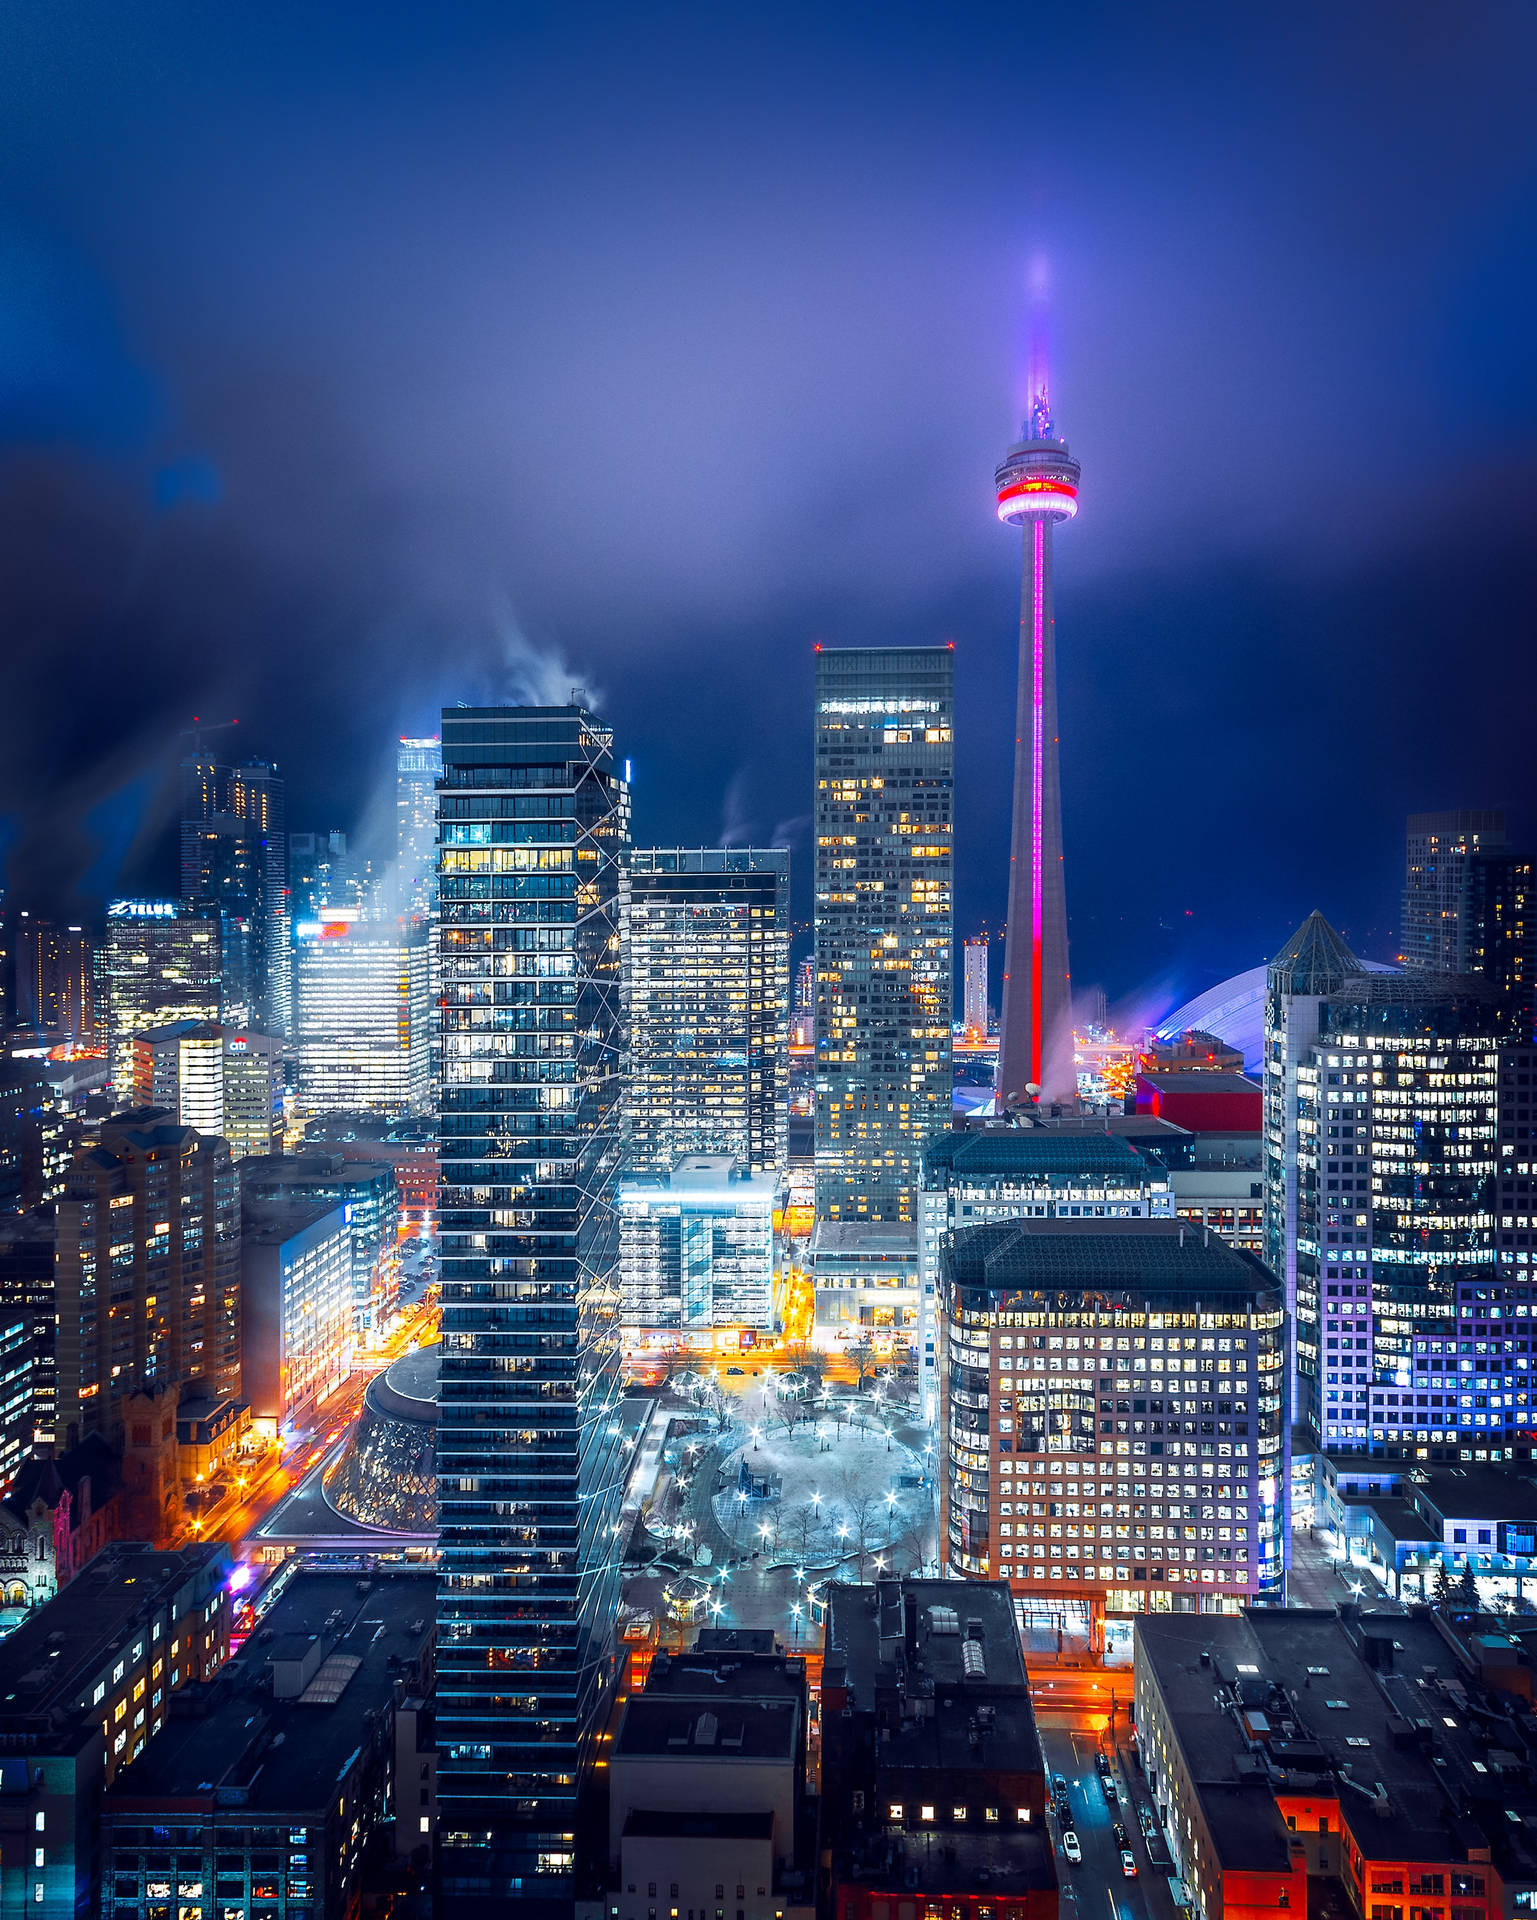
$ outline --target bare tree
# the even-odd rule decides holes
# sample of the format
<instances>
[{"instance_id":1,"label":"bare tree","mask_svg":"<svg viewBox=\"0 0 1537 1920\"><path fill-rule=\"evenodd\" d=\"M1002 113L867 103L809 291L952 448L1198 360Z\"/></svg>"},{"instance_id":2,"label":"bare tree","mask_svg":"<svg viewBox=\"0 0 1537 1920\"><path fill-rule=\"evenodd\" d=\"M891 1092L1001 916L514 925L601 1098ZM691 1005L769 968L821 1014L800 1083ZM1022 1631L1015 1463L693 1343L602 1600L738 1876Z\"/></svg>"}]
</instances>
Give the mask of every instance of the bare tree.
<instances>
[{"instance_id":1,"label":"bare tree","mask_svg":"<svg viewBox=\"0 0 1537 1920\"><path fill-rule=\"evenodd\" d=\"M862 1582L865 1576L865 1563L878 1536L876 1513L879 1503L871 1498L861 1474L857 1468L847 1467L839 1475L841 1524L847 1527L852 1549L857 1556L858 1578Z\"/></svg>"},{"instance_id":2,"label":"bare tree","mask_svg":"<svg viewBox=\"0 0 1537 1920\"><path fill-rule=\"evenodd\" d=\"M867 1340L862 1340L849 1346L846 1357L856 1370L856 1385L862 1392L865 1382L875 1371L875 1354L873 1346Z\"/></svg>"},{"instance_id":3,"label":"bare tree","mask_svg":"<svg viewBox=\"0 0 1537 1920\"><path fill-rule=\"evenodd\" d=\"M807 1383L813 1393L825 1379L827 1363L825 1354L804 1340L797 1340L785 1349L787 1370L797 1374Z\"/></svg>"}]
</instances>

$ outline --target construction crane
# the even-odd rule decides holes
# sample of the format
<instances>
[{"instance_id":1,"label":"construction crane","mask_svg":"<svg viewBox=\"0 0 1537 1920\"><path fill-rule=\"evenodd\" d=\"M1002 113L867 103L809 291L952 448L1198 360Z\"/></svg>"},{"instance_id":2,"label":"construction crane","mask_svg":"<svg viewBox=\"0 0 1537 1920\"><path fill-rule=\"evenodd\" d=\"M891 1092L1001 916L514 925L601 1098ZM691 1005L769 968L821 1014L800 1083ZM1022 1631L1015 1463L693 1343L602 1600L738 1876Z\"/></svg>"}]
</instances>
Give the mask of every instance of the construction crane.
<instances>
[{"instance_id":1,"label":"construction crane","mask_svg":"<svg viewBox=\"0 0 1537 1920\"><path fill-rule=\"evenodd\" d=\"M199 716L193 715L193 727L181 731L178 736L179 740L192 740L191 758L202 758L203 738L205 734L232 729L238 725L238 720L233 718L226 722L202 723Z\"/></svg>"}]
</instances>

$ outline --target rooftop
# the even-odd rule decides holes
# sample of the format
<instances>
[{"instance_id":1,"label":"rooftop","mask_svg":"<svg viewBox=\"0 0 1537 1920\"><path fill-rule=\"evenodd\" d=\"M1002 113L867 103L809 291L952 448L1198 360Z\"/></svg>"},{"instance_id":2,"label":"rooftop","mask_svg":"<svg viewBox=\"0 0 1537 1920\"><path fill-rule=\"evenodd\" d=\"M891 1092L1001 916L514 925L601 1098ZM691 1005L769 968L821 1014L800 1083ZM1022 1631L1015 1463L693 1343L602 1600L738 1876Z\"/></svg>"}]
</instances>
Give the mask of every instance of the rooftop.
<instances>
[{"instance_id":1,"label":"rooftop","mask_svg":"<svg viewBox=\"0 0 1537 1920\"><path fill-rule=\"evenodd\" d=\"M706 1705L697 1698L682 1700L652 1696L649 1684L646 1692L630 1698L611 1755L611 1759L710 1758L717 1761L744 1760L776 1760L793 1766L798 1751L799 1711L795 1702L754 1699L726 1699Z\"/></svg>"},{"instance_id":2,"label":"rooftop","mask_svg":"<svg viewBox=\"0 0 1537 1920\"><path fill-rule=\"evenodd\" d=\"M85 1703L85 1693L102 1667L155 1609L168 1603L180 1588L205 1574L211 1590L228 1562L226 1548L212 1544L161 1553L139 1545L107 1546L51 1599L22 1623L4 1642L3 1676L0 1680L0 1727L20 1717L48 1714L57 1708L67 1722Z\"/></svg>"},{"instance_id":3,"label":"rooftop","mask_svg":"<svg viewBox=\"0 0 1537 1920\"><path fill-rule=\"evenodd\" d=\"M813 1261L819 1256L883 1258L917 1258L917 1231L915 1226L896 1222L871 1222L819 1220L814 1227L810 1247L810 1256Z\"/></svg>"},{"instance_id":4,"label":"rooftop","mask_svg":"<svg viewBox=\"0 0 1537 1920\"><path fill-rule=\"evenodd\" d=\"M701 1812L633 1810L627 1815L623 1829L624 1837L679 1839L708 1838L773 1841L773 1812Z\"/></svg>"},{"instance_id":5,"label":"rooftop","mask_svg":"<svg viewBox=\"0 0 1537 1920\"><path fill-rule=\"evenodd\" d=\"M707 1703L749 1700L778 1700L801 1704L806 1698L806 1662L770 1651L718 1649L698 1646L690 1653L671 1654L659 1652L652 1662L642 1697L647 1699L696 1700Z\"/></svg>"},{"instance_id":6,"label":"rooftop","mask_svg":"<svg viewBox=\"0 0 1537 1920\"><path fill-rule=\"evenodd\" d=\"M366 1393L368 1401L377 1411L391 1416L436 1425L438 1414L440 1344L434 1342L403 1354L369 1384Z\"/></svg>"},{"instance_id":7,"label":"rooftop","mask_svg":"<svg viewBox=\"0 0 1537 1920\"><path fill-rule=\"evenodd\" d=\"M1137 1074L1139 1084L1181 1097L1236 1094L1261 1095L1264 1089L1260 1082L1240 1072L1220 1071L1183 1072L1173 1068L1165 1069L1155 1067Z\"/></svg>"},{"instance_id":8,"label":"rooftop","mask_svg":"<svg viewBox=\"0 0 1537 1920\"><path fill-rule=\"evenodd\" d=\"M1348 979L1363 973L1362 964L1322 914L1314 910L1270 962L1267 975L1267 989L1301 995L1323 995L1338 991Z\"/></svg>"},{"instance_id":9,"label":"rooftop","mask_svg":"<svg viewBox=\"0 0 1537 1920\"><path fill-rule=\"evenodd\" d=\"M1089 1180L1114 1182L1142 1190L1165 1176L1123 1138L1113 1133L1065 1132L1052 1128L993 1126L943 1133L929 1141L923 1151L923 1178L928 1189L953 1181L1004 1180L1019 1184L1065 1185Z\"/></svg>"},{"instance_id":10,"label":"rooftop","mask_svg":"<svg viewBox=\"0 0 1537 1920\"><path fill-rule=\"evenodd\" d=\"M890 1840L884 1830L869 1836L834 1864L834 1879L888 1890L899 1900L911 1900L914 1890L934 1897L977 1889L1001 1901L1035 1890L1054 1890L1059 1884L1049 1835L1043 1823L1026 1829L1002 1826L979 1829L911 1829Z\"/></svg>"},{"instance_id":11,"label":"rooftop","mask_svg":"<svg viewBox=\"0 0 1537 1920\"><path fill-rule=\"evenodd\" d=\"M1105 1289L1179 1296L1186 1300L1239 1295L1250 1298L1277 1293L1277 1280L1256 1256L1227 1244L1218 1236L1175 1220L1075 1220L1049 1217L978 1225L957 1230L945 1241L944 1272L951 1286L999 1292Z\"/></svg>"},{"instance_id":12,"label":"rooftop","mask_svg":"<svg viewBox=\"0 0 1537 1920\"><path fill-rule=\"evenodd\" d=\"M242 1202L242 1239L250 1245L281 1245L334 1215L338 1226L346 1226L343 1202L324 1200L309 1202L269 1199L258 1195Z\"/></svg>"},{"instance_id":13,"label":"rooftop","mask_svg":"<svg viewBox=\"0 0 1537 1920\"><path fill-rule=\"evenodd\" d=\"M1421 1499L1444 1518L1537 1521L1537 1483L1512 1468L1475 1464L1468 1466L1414 1467L1407 1498Z\"/></svg>"},{"instance_id":14,"label":"rooftop","mask_svg":"<svg viewBox=\"0 0 1537 1920\"><path fill-rule=\"evenodd\" d=\"M306 1815L325 1807L365 1736L367 1720L392 1703L397 1677L414 1669L430 1636L436 1585L431 1571L411 1570L380 1576L360 1595L356 1575L300 1572L265 1618L265 1622L217 1679L177 1697L165 1728L118 1778L105 1803L108 1813L120 1805L133 1810L149 1800L213 1798L222 1804ZM269 1662L298 1657L319 1638L324 1657L315 1681L299 1699L273 1699Z\"/></svg>"},{"instance_id":15,"label":"rooftop","mask_svg":"<svg viewBox=\"0 0 1537 1920\"><path fill-rule=\"evenodd\" d=\"M840 1668L856 1711L872 1708L880 1670L901 1658L911 1672L921 1673L937 1687L961 1687L983 1699L1000 1692L1017 1691L1028 1697L1028 1684L1009 1586L1004 1582L885 1579L872 1584L830 1583L823 1673ZM962 1648L968 1641L981 1647L985 1675L975 1677Z\"/></svg>"},{"instance_id":16,"label":"rooftop","mask_svg":"<svg viewBox=\"0 0 1537 1920\"><path fill-rule=\"evenodd\" d=\"M1463 1860L1488 1847L1524 1878L1537 1876L1537 1798L1526 1763L1515 1759L1537 1732L1537 1721L1518 1726L1486 1699L1426 1609L1410 1615L1344 1615L1334 1610L1256 1609L1242 1616L1139 1615L1136 1627L1139 1671L1145 1662L1157 1683L1192 1777L1203 1790L1264 1778L1267 1764L1286 1777L1275 1788L1336 1798L1363 1855L1372 1860ZM1241 1727L1235 1706L1262 1714L1268 1723L1258 1743ZM1243 1828L1233 1829L1231 1864L1261 1864L1244 1853Z\"/></svg>"}]
</instances>

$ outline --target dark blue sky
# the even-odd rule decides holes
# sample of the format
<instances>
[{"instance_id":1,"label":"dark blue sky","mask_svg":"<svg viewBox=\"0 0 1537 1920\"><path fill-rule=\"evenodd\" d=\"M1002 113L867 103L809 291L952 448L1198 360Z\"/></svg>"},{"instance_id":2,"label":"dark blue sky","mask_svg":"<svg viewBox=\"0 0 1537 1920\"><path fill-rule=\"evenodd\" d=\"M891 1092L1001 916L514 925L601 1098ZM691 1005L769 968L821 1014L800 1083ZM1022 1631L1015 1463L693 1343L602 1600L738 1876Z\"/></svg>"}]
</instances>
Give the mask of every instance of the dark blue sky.
<instances>
[{"instance_id":1,"label":"dark blue sky","mask_svg":"<svg viewBox=\"0 0 1537 1920\"><path fill-rule=\"evenodd\" d=\"M0 783L8 884L39 905L87 907L114 884L159 884L176 732L195 713L239 714L244 751L275 756L289 778L293 826L357 825L380 788L392 735L429 726L437 703L595 686L636 764L638 830L662 841L787 833L807 866L810 645L956 640L960 699L960 930L1002 913L1018 549L992 521L988 481L1020 410L1030 263L1048 265L1056 415L1084 467L1084 512L1058 543L1066 809L1075 975L1118 996L1192 986L1264 956L1317 904L1373 954L1391 953L1406 810L1503 802L1523 835L1537 833L1533 627L1537 453L1537 141L1527 95L1537 23L1529 6L1195 7L857 7L59 4L0 24L0 617L8 714Z\"/></svg>"}]
</instances>

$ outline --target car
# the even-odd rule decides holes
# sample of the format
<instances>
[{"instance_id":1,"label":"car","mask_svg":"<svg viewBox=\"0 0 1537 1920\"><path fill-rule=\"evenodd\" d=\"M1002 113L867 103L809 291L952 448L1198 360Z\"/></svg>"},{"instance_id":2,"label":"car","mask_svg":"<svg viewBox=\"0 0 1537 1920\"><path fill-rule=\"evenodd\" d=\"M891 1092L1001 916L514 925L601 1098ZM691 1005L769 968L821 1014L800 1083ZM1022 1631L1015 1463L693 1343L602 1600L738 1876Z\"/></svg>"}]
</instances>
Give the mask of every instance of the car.
<instances>
[{"instance_id":1,"label":"car","mask_svg":"<svg viewBox=\"0 0 1537 1920\"><path fill-rule=\"evenodd\" d=\"M1061 1799L1067 1795L1068 1787L1065 1777L1059 1773L1054 1776L1053 1784L1056 1796Z\"/></svg>"},{"instance_id":2,"label":"car","mask_svg":"<svg viewBox=\"0 0 1537 1920\"><path fill-rule=\"evenodd\" d=\"M1064 1831L1062 1838L1062 1850L1069 1862L1075 1865L1082 1864L1082 1851L1078 1836L1073 1829L1069 1828Z\"/></svg>"},{"instance_id":3,"label":"car","mask_svg":"<svg viewBox=\"0 0 1537 1920\"><path fill-rule=\"evenodd\" d=\"M1117 1847L1124 1850L1128 1844L1128 1834L1123 1824L1118 1820L1113 1823L1113 1832Z\"/></svg>"},{"instance_id":4,"label":"car","mask_svg":"<svg viewBox=\"0 0 1537 1920\"><path fill-rule=\"evenodd\" d=\"M1068 1800L1064 1795L1056 1804L1056 1812L1060 1825L1065 1829L1072 1825L1072 1815Z\"/></svg>"},{"instance_id":5,"label":"car","mask_svg":"<svg viewBox=\"0 0 1537 1920\"><path fill-rule=\"evenodd\" d=\"M1102 1777L1107 1775L1111 1772L1110 1762L1103 1750L1098 1750L1095 1756L1095 1762L1097 1770Z\"/></svg>"},{"instance_id":6,"label":"car","mask_svg":"<svg viewBox=\"0 0 1537 1920\"><path fill-rule=\"evenodd\" d=\"M744 1369L739 1366L728 1366L725 1371L728 1377L741 1377L744 1373Z\"/></svg>"},{"instance_id":7,"label":"car","mask_svg":"<svg viewBox=\"0 0 1537 1920\"><path fill-rule=\"evenodd\" d=\"M1137 1877L1138 1870L1133 1856L1130 1850L1123 1847L1120 1852L1121 1869L1124 1877L1129 1878Z\"/></svg>"},{"instance_id":8,"label":"car","mask_svg":"<svg viewBox=\"0 0 1537 1920\"><path fill-rule=\"evenodd\" d=\"M1101 1785L1107 1805L1113 1808L1118 1805L1118 1796L1115 1782L1112 1777L1106 1775L1101 1778Z\"/></svg>"}]
</instances>

